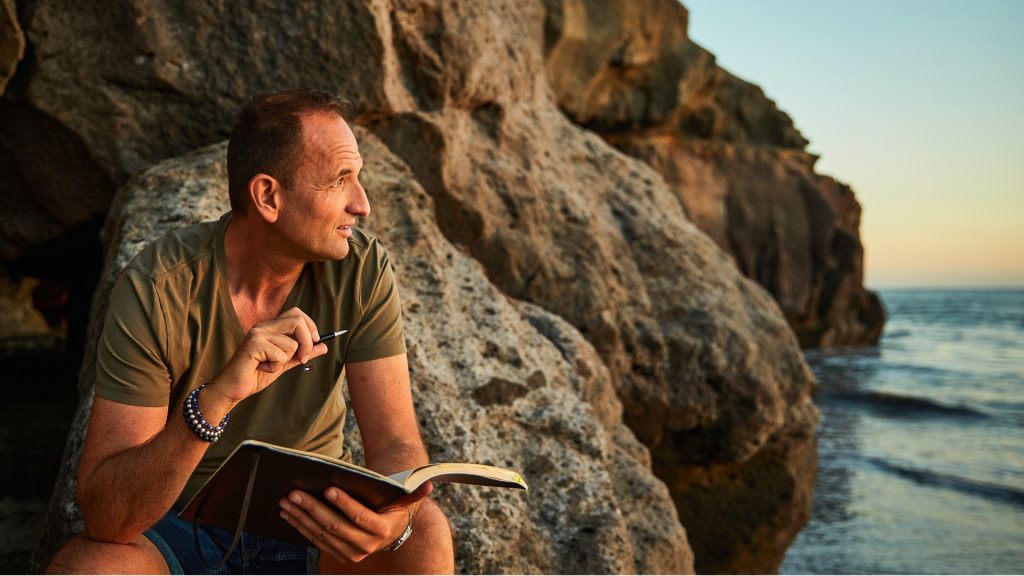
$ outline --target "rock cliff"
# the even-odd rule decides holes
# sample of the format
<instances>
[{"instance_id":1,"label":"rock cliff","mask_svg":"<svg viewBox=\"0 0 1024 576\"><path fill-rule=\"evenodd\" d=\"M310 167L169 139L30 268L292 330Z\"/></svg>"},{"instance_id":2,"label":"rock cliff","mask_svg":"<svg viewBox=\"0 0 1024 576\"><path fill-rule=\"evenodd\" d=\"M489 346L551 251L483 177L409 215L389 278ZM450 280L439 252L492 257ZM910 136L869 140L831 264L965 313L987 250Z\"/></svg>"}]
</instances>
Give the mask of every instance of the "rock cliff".
<instances>
[{"instance_id":1,"label":"rock cliff","mask_svg":"<svg viewBox=\"0 0 1024 576\"><path fill-rule=\"evenodd\" d=\"M7 83L13 75L18 63L24 55L25 41L23 33L18 22L14 0L0 0L0 96L4 93Z\"/></svg>"},{"instance_id":2,"label":"rock cliff","mask_svg":"<svg viewBox=\"0 0 1024 576\"><path fill-rule=\"evenodd\" d=\"M675 0L655 0L639 3L628 0L547 0L549 9L545 24L545 70L559 107L575 122L598 133L621 150L648 163L660 173L683 204L688 217L732 256L742 272L766 288L776 298L804 347L877 344L885 317L878 296L863 287L863 250L859 237L860 208L849 187L814 172L815 157L804 150L807 143L788 117L759 88L718 68L712 55L687 38L688 14Z\"/></svg>"},{"instance_id":3,"label":"rock cliff","mask_svg":"<svg viewBox=\"0 0 1024 576\"><path fill-rule=\"evenodd\" d=\"M4 258L104 210L121 187L107 220L108 263L95 300L93 330L113 273L146 241L179 224L216 215L221 206L215 148L190 152L223 139L237 107L253 92L300 84L349 95L355 102L370 165L366 179L376 213L369 226L392 246L406 300L413 374L435 458L491 458L523 467L542 502L442 491L464 545L487 553L463 554L458 568L465 571L685 571L691 566L680 520L688 530L698 572L775 571L787 545L808 517L815 468L813 380L786 319L799 317L743 275L767 267L763 256L724 251L715 240L763 233L706 221L718 202L763 202L779 214L762 229L773 230L797 219L790 191L777 205L757 187L744 196L742 175L779 168L786 153L804 170L785 185L813 198L799 214L824 214L821 225L801 224L804 236L777 235L776 250L786 251L791 238L811 238L827 263L836 237L846 242L847 268L859 267L857 238L834 235L829 213L856 232L856 220L838 210L857 206L847 188L813 177L812 164L799 158L804 140L756 88L727 75L685 37L685 10L671 2L622 3L620 21L664 40L621 44L614 17L597 18L587 2L354 1L279 7L217 0L188 8L176 1L117 4L97 13L65 0L26 0L18 17L31 47L2 101L0 199L18 217L3 221ZM88 409L87 394L71 437L40 559L76 526L70 484ZM788 264L803 277L782 281L821 318L839 316L855 335L860 325L820 301L820 270L802 262ZM721 180L720 201L692 194L667 166ZM599 73L615 94L574 88L574 64ZM680 46L686 58L643 68L653 46ZM666 505L661 484L646 472L648 453L679 514ZM849 273L833 280L836 293L859 294ZM709 80L718 82L703 101L681 97ZM667 138L663 164L642 150ZM492 541L508 523L519 527L518 540ZM648 94L647 100L615 96L618 89ZM86 393L92 379L88 360L80 379ZM665 96L650 88L671 77ZM167 158L177 158L143 175L139 172ZM648 6L656 17L634 24Z\"/></svg>"}]
</instances>

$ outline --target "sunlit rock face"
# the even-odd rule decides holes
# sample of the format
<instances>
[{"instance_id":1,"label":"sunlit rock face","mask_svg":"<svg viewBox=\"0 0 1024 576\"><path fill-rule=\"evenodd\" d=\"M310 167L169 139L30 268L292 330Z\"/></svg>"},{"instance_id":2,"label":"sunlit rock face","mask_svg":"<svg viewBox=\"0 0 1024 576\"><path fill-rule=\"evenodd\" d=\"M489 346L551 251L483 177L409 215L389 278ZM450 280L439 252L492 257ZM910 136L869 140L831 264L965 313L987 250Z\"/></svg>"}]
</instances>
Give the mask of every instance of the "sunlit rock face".
<instances>
[{"instance_id":1,"label":"sunlit rock face","mask_svg":"<svg viewBox=\"0 0 1024 576\"><path fill-rule=\"evenodd\" d=\"M756 86L739 79L717 66L713 56L687 38L687 11L673 0L645 2L618 1L550 0L545 27L545 70L559 107L575 122L599 133L619 149L655 167L683 203L688 217L734 258L743 273L766 288L778 302L804 347L876 344L885 319L878 296L863 288L863 251L859 236L860 207L849 187L814 172L815 157L805 151L807 143L788 117Z\"/></svg>"},{"instance_id":2,"label":"sunlit rock face","mask_svg":"<svg viewBox=\"0 0 1024 576\"><path fill-rule=\"evenodd\" d=\"M789 300L819 306L815 290L798 284L824 273L793 258L779 294L750 280L766 259L732 250L735 226L712 217L733 199L761 202L760 187L741 196L737 166L753 176L781 165L776 157L733 160L761 147L800 159L805 141L756 88L728 75L685 37L685 10L672 2L621 3L617 18L578 2L311 2L279 7L222 1L187 7L179 2L137 3L90 13L67 1L29 0L19 18L33 49L3 101L6 111L19 106L18 123L0 126L0 145L9 150L52 149L52 154L14 156L0 164L18 185L2 196L21 200L51 189L83 202L82 215L108 208L108 260L94 310L93 335L112 276L141 245L172 228L223 210L216 149L197 149L223 140L236 109L255 92L282 86L313 86L353 98L368 165L366 180L375 215L366 224L392 247L406 301L410 354L425 434L444 459L488 459L522 468L537 489L527 496L439 490L455 515L453 526L474 552L461 553L459 569L468 572L643 572L774 571L790 540L808 518L815 466L813 381L790 325ZM45 544L51 549L76 527L71 485L89 400L76 421ZM789 200L776 206L778 224L753 217L747 243L791 220L793 238L829 233L800 220L813 212ZM702 178L722 180L720 196L689 195L668 167L689 167ZM32 208L55 225L81 217L57 212L49 200ZM489 521L524 527L506 544L500 531L469 529ZM691 141L704 142L722 156L700 160ZM636 150L662 142L663 164ZM852 197L835 184L834 205L849 208ZM28 233L11 243L14 251L35 241ZM37 160L66 170L27 170ZM58 179L75 176L87 185L69 188ZM89 360L81 384L90 390ZM855 221L832 207L847 227Z\"/></svg>"}]
</instances>

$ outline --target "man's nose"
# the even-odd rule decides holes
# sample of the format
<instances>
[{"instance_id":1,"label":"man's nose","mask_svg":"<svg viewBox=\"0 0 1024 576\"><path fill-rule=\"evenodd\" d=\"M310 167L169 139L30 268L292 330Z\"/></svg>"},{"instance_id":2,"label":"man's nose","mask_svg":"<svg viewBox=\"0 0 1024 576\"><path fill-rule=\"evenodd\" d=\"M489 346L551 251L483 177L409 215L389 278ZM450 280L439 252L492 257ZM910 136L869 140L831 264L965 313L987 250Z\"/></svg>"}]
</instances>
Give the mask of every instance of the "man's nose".
<instances>
[{"instance_id":1,"label":"man's nose","mask_svg":"<svg viewBox=\"0 0 1024 576\"><path fill-rule=\"evenodd\" d=\"M353 197L349 201L348 205L346 209L350 214L366 218L370 213L370 207L367 194L361 183L357 179Z\"/></svg>"}]
</instances>

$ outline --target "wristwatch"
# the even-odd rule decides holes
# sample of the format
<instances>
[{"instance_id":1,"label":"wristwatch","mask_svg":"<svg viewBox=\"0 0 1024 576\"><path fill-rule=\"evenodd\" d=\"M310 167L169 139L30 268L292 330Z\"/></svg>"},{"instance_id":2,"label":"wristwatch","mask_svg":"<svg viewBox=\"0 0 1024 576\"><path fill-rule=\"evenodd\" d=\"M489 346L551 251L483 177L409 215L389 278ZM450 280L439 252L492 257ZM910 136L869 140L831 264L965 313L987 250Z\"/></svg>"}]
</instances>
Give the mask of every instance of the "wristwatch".
<instances>
[{"instance_id":1,"label":"wristwatch","mask_svg":"<svg viewBox=\"0 0 1024 576\"><path fill-rule=\"evenodd\" d=\"M413 530L413 517L412 512L408 509L406 509L408 516L408 524L402 535L394 542L383 550L390 551L394 551L401 547L408 539L411 535Z\"/></svg>"}]
</instances>

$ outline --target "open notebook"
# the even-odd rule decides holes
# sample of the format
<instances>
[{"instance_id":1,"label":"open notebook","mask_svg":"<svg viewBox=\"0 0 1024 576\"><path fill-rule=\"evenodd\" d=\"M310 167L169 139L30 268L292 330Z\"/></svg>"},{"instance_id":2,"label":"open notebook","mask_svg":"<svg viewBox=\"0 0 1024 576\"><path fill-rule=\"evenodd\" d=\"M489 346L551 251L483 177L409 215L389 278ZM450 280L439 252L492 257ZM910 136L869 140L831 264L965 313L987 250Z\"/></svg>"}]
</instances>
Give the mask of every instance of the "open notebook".
<instances>
[{"instance_id":1,"label":"open notebook","mask_svg":"<svg viewBox=\"0 0 1024 576\"><path fill-rule=\"evenodd\" d=\"M323 494L329 486L337 486L370 508L378 511L393 505L400 505L402 500L427 481L439 481L523 489L529 488L521 475L513 470L478 464L454 463L432 464L386 476L356 465L325 456L253 440L242 442L179 513L179 518L234 531L236 543L242 532L251 532L282 540L303 544L309 542L280 516L279 500L296 488L324 500Z\"/></svg>"}]
</instances>

